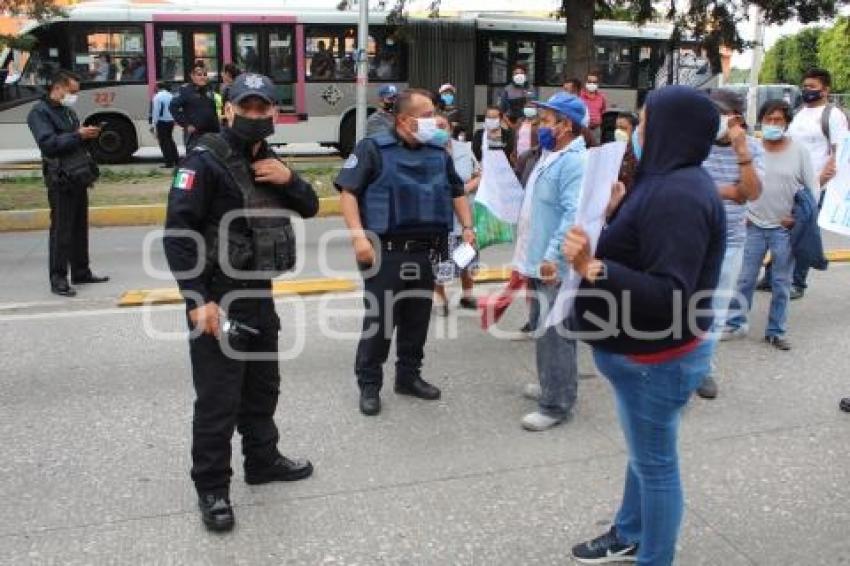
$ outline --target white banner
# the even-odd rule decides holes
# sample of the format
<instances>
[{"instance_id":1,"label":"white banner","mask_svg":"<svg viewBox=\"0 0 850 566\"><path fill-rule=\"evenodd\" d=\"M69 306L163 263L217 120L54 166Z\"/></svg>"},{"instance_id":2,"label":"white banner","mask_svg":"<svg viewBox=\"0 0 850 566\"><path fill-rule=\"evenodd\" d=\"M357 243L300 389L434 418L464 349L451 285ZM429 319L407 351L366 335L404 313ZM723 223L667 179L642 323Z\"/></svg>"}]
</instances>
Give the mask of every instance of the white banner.
<instances>
[{"instance_id":1,"label":"white banner","mask_svg":"<svg viewBox=\"0 0 850 566\"><path fill-rule=\"evenodd\" d=\"M837 174L823 189L825 192L823 204L818 220L818 224L821 228L850 237L850 137L846 137L839 147L836 159Z\"/></svg>"},{"instance_id":2,"label":"white banner","mask_svg":"<svg viewBox=\"0 0 850 566\"><path fill-rule=\"evenodd\" d=\"M502 221L514 224L518 221L523 200L523 189L506 156L502 150L495 149L491 150L484 147L482 158L482 177L475 198L477 202L487 207L492 214ZM486 134L482 145L486 145Z\"/></svg>"},{"instance_id":3,"label":"white banner","mask_svg":"<svg viewBox=\"0 0 850 566\"><path fill-rule=\"evenodd\" d=\"M591 254L595 253L596 248L605 220L605 212L611 197L612 187L617 182L626 147L626 142L613 142L588 150L585 173L583 178L578 207L574 224L584 229L590 239ZM566 280L561 282L560 290L546 321L547 328L567 319L572 310L576 292L581 282L581 277L573 269L569 269Z\"/></svg>"}]
</instances>

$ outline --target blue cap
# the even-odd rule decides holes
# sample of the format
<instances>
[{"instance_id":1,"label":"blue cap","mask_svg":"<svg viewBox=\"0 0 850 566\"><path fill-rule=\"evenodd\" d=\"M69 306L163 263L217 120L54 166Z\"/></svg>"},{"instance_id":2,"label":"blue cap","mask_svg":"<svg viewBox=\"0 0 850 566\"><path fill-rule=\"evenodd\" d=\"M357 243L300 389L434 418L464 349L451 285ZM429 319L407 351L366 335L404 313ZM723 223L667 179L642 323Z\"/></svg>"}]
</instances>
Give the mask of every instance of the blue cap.
<instances>
[{"instance_id":1,"label":"blue cap","mask_svg":"<svg viewBox=\"0 0 850 566\"><path fill-rule=\"evenodd\" d=\"M569 119L572 123L582 125L587 115L587 110L585 105L581 99L573 95L563 92L558 92L551 97L545 102L536 102L536 107L552 110L563 117Z\"/></svg>"},{"instance_id":2,"label":"blue cap","mask_svg":"<svg viewBox=\"0 0 850 566\"><path fill-rule=\"evenodd\" d=\"M233 104L237 104L246 98L252 96L256 96L264 100L270 104L275 104L276 90L272 81L267 77L263 75L255 73L241 73L234 81L229 90L229 99Z\"/></svg>"},{"instance_id":3,"label":"blue cap","mask_svg":"<svg viewBox=\"0 0 850 566\"><path fill-rule=\"evenodd\" d=\"M381 86L378 92L378 97L382 99L392 99L398 96L398 90L396 86L391 84Z\"/></svg>"}]
</instances>

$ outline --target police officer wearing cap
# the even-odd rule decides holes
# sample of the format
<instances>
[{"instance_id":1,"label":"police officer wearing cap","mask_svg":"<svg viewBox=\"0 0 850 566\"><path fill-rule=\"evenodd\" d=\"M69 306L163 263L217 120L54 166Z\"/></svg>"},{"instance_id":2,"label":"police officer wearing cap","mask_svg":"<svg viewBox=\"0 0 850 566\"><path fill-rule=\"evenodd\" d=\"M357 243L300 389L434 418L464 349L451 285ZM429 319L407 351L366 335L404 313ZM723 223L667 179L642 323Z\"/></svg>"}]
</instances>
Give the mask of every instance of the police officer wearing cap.
<instances>
[{"instance_id":1,"label":"police officer wearing cap","mask_svg":"<svg viewBox=\"0 0 850 566\"><path fill-rule=\"evenodd\" d=\"M394 126L393 108L398 94L396 86L391 84L382 86L378 92L379 101L380 107L367 119L366 132L367 137L391 131Z\"/></svg>"},{"instance_id":2,"label":"police officer wearing cap","mask_svg":"<svg viewBox=\"0 0 850 566\"><path fill-rule=\"evenodd\" d=\"M274 420L280 381L277 356L280 324L272 298L271 279L292 268L295 261L295 240L288 214L312 217L318 212L318 198L312 187L278 159L264 139L273 134L276 114L275 87L269 78L256 74L242 74L233 82L225 109L228 126L219 134L203 134L177 170L169 197L164 244L166 257L187 304L190 338L190 353L196 397L194 407L191 475L198 493L202 520L210 530L225 531L234 527L234 517L229 498L231 439L235 428L241 433L246 483L253 484L304 479L313 473L310 461L285 458L277 449L279 435Z\"/></svg>"},{"instance_id":3,"label":"police officer wearing cap","mask_svg":"<svg viewBox=\"0 0 850 566\"><path fill-rule=\"evenodd\" d=\"M364 299L366 310L355 362L355 371L360 391L360 410L365 415L377 415L382 407L379 394L383 381L382 367L388 357L392 336L396 331L397 361L395 375L395 393L429 400L439 399L441 390L421 379L421 369L431 312L434 284L434 265L447 254L447 236L453 225L453 211L462 223L464 240L472 246L475 241L471 215L463 184L443 143L439 143L431 93L416 88L400 92L395 107L394 130L360 141L336 178L343 216L350 231L356 258L364 277Z\"/></svg>"}]
</instances>

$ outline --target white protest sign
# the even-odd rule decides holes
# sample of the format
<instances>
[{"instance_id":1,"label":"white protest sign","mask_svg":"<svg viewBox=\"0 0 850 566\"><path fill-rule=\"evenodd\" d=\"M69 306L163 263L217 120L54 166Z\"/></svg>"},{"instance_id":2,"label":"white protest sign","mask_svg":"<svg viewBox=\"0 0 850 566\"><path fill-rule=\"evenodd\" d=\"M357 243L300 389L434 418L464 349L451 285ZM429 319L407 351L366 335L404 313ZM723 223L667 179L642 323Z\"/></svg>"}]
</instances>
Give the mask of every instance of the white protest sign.
<instances>
[{"instance_id":1,"label":"white protest sign","mask_svg":"<svg viewBox=\"0 0 850 566\"><path fill-rule=\"evenodd\" d=\"M492 214L502 221L514 224L518 222L523 199L523 189L506 156L502 150L484 148L482 159L482 177L475 197L477 202L487 207Z\"/></svg>"},{"instance_id":2,"label":"white protest sign","mask_svg":"<svg viewBox=\"0 0 850 566\"><path fill-rule=\"evenodd\" d=\"M605 212L611 196L612 187L617 180L626 148L626 142L613 142L588 150L584 176L582 182L579 203L574 224L581 227L587 234L590 240L591 254L595 253L596 248L605 220ZM570 315L581 278L573 269L569 269L566 280L562 281L559 293L546 321L547 328L563 321Z\"/></svg>"},{"instance_id":3,"label":"white protest sign","mask_svg":"<svg viewBox=\"0 0 850 566\"><path fill-rule=\"evenodd\" d=\"M825 194L822 208L818 220L818 225L822 228L850 237L850 137L846 137L839 148L836 157L837 174L824 188Z\"/></svg>"}]
</instances>

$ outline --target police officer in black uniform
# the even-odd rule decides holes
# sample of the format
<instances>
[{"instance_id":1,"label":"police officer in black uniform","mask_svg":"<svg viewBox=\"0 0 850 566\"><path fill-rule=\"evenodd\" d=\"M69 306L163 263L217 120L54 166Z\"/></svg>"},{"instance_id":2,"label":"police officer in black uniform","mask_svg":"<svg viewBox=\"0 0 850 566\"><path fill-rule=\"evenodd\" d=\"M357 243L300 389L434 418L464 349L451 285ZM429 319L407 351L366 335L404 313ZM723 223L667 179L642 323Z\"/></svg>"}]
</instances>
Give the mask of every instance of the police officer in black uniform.
<instances>
[{"instance_id":1,"label":"police officer in black uniform","mask_svg":"<svg viewBox=\"0 0 850 566\"><path fill-rule=\"evenodd\" d=\"M381 407L379 392L383 381L382 367L388 357L393 331L397 331L396 340L397 355L395 393L429 400L439 399L441 390L421 379L421 367L430 318L434 285L433 266L447 254L447 236L452 227L454 211L462 223L464 240L474 246L475 238L470 210L463 185L445 148L434 140L437 129L431 92L411 88L399 93L395 107L394 130L361 140L334 182L341 195L342 214L351 233L357 260L365 279L363 331L356 354L355 371L360 389L360 411L365 415L378 415Z\"/></svg>"},{"instance_id":2,"label":"police officer in black uniform","mask_svg":"<svg viewBox=\"0 0 850 566\"><path fill-rule=\"evenodd\" d=\"M187 151L194 145L199 137L206 133L217 133L220 129L220 121L216 106L214 90L210 87L206 67L202 61L197 61L193 66L191 77L191 82L182 86L169 105L169 109L176 123L184 129Z\"/></svg>"},{"instance_id":3,"label":"police officer in black uniform","mask_svg":"<svg viewBox=\"0 0 850 566\"><path fill-rule=\"evenodd\" d=\"M90 271L88 236L88 188L97 178L97 168L85 145L100 135L100 128L92 125L82 126L73 107L77 100L81 79L69 71L59 71L52 79L46 96L34 105L27 118L28 125L42 155L44 176L50 209L49 252L49 271L51 291L59 296L74 297L77 291L68 284L69 265L73 284L105 283L110 278L96 276Z\"/></svg>"},{"instance_id":4,"label":"police officer in black uniform","mask_svg":"<svg viewBox=\"0 0 850 566\"><path fill-rule=\"evenodd\" d=\"M310 185L280 161L264 140L274 132L275 87L269 78L255 74L242 74L234 81L225 111L230 126L221 133L202 136L177 170L169 196L164 247L169 265L186 300L190 331L190 350L196 399L194 407L191 475L197 489L203 522L210 530L231 530L235 520L229 499L231 439L235 427L241 433L246 483L253 484L304 479L313 473L310 461L285 458L277 449L279 435L273 419L279 394L278 345L279 320L273 304L271 278L293 268L295 261L295 241L287 210L306 218L318 213L318 197Z\"/></svg>"}]
</instances>

